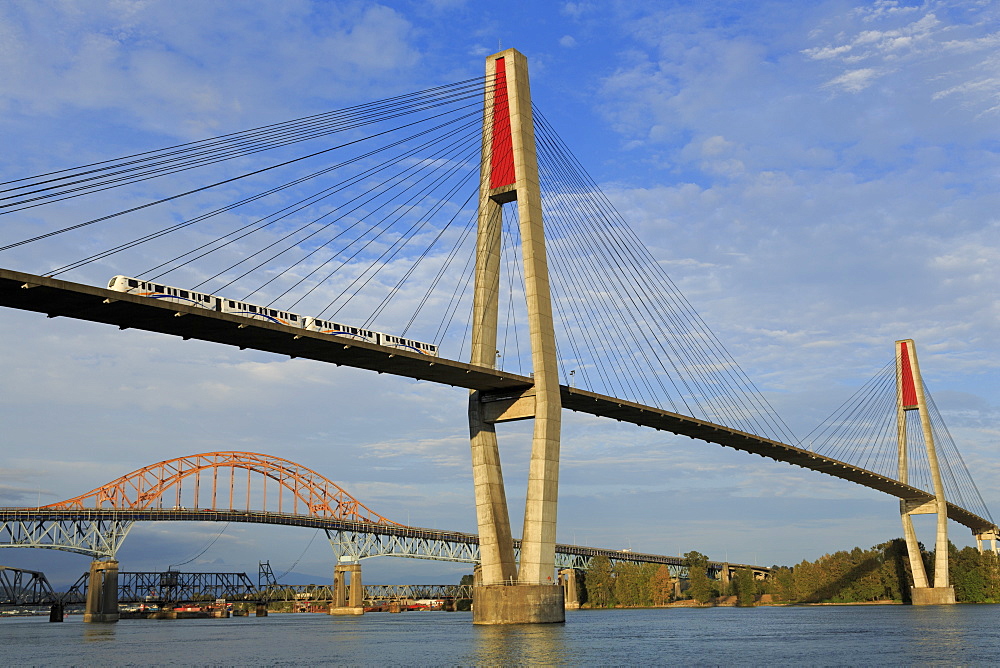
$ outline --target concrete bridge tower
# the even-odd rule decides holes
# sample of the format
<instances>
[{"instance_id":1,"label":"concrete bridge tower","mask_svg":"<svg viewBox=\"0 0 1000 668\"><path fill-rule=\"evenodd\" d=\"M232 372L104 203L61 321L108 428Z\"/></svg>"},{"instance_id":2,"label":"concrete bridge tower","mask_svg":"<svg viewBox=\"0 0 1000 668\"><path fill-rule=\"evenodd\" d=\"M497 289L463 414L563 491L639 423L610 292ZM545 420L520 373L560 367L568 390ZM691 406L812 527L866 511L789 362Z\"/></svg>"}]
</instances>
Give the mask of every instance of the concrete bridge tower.
<instances>
[{"instance_id":1,"label":"concrete bridge tower","mask_svg":"<svg viewBox=\"0 0 1000 668\"><path fill-rule=\"evenodd\" d=\"M471 356L472 364L491 367L496 364L499 281L503 204L516 201L520 228L534 385L519 395L501 400L473 391L470 397L469 414L474 482L480 540L482 584L474 589L474 624L564 622L563 589L555 579L555 548L561 413L561 405L537 163L526 57L512 48L486 58L486 81ZM519 568L515 561L495 428L497 421L534 418L534 430Z\"/></svg>"},{"instance_id":2,"label":"concrete bridge tower","mask_svg":"<svg viewBox=\"0 0 1000 668\"><path fill-rule=\"evenodd\" d=\"M919 419L931 474L935 499L924 503L900 501L900 509L906 544L913 577L911 596L913 605L952 604L956 602L954 588L949 582L948 561L947 507L936 448L914 344L913 340L896 341L898 469L899 481L907 484L909 478L907 428L907 419L915 410ZM934 583L930 586L912 523L912 516L917 514L937 514L937 526L935 548Z\"/></svg>"}]
</instances>

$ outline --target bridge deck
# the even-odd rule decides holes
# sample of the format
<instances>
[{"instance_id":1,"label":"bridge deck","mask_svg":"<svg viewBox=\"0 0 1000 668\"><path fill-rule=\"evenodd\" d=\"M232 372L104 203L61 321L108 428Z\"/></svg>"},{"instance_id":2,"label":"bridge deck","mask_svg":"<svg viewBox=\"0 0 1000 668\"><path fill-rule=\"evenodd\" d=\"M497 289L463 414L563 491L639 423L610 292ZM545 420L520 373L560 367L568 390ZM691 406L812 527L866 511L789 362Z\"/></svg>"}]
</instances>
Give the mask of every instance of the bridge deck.
<instances>
[{"instance_id":1,"label":"bridge deck","mask_svg":"<svg viewBox=\"0 0 1000 668\"><path fill-rule=\"evenodd\" d=\"M331 341L331 337L302 329L254 320L185 305L175 304L47 277L0 269L0 306L115 325L122 329L133 328L325 362L483 391L497 397L508 391L513 395L531 386L531 378L479 366L353 341L343 344ZM828 458L797 447L728 428L724 426L611 397L562 386L562 401L565 408L686 436L763 456L854 482L902 499L921 502L933 499L930 493L835 459ZM948 516L977 533L996 529L995 523L949 502Z\"/></svg>"},{"instance_id":2,"label":"bridge deck","mask_svg":"<svg viewBox=\"0 0 1000 668\"><path fill-rule=\"evenodd\" d=\"M140 521L200 521L258 523L377 534L478 545L478 534L439 530L390 524L377 524L298 515L256 511L237 511L206 509L186 509L182 510L162 509L128 510L95 509L83 510L59 510L44 508L0 507L0 523L9 522ZM684 566L684 559L680 557L640 553L629 550L618 550L572 545L556 544L556 553L583 557L605 556L612 560ZM747 567L759 571L768 569L758 566L732 563L729 568ZM723 568L722 562L709 562L709 569ZM520 548L520 540L514 539L515 548Z\"/></svg>"}]
</instances>

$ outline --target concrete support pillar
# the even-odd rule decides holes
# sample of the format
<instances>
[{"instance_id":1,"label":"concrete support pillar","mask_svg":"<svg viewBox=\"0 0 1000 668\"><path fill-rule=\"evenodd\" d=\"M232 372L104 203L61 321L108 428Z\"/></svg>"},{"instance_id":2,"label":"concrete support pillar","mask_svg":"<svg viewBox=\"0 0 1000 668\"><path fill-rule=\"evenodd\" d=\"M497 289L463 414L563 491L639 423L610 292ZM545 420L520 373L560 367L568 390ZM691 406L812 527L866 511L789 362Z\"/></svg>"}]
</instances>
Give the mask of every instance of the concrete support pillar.
<instances>
[{"instance_id":1,"label":"concrete support pillar","mask_svg":"<svg viewBox=\"0 0 1000 668\"><path fill-rule=\"evenodd\" d=\"M990 551L997 555L997 531L991 530L984 533L979 533L975 534L976 544L977 542L977 549L981 555L984 551L984 541L990 541Z\"/></svg>"},{"instance_id":2,"label":"concrete support pillar","mask_svg":"<svg viewBox=\"0 0 1000 668\"><path fill-rule=\"evenodd\" d=\"M348 607L363 607L364 599L364 591L362 581L361 564L351 566L351 573L348 603Z\"/></svg>"},{"instance_id":3,"label":"concrete support pillar","mask_svg":"<svg viewBox=\"0 0 1000 668\"><path fill-rule=\"evenodd\" d=\"M334 582L332 607L346 607L347 603L347 590L345 582L346 578L346 574L342 566L338 564L335 568L334 573Z\"/></svg>"},{"instance_id":4,"label":"concrete support pillar","mask_svg":"<svg viewBox=\"0 0 1000 668\"><path fill-rule=\"evenodd\" d=\"M491 57L494 68L499 67L499 59L505 63L510 106L510 131L522 250L535 395L535 417L518 577L521 584L554 584L556 528L561 424L561 399L545 241L528 75L527 59L516 50L510 49Z\"/></svg>"},{"instance_id":5,"label":"concrete support pillar","mask_svg":"<svg viewBox=\"0 0 1000 668\"><path fill-rule=\"evenodd\" d=\"M560 584L563 585L565 609L580 609L580 603L578 589L578 579L576 569L570 568L559 571L558 575Z\"/></svg>"},{"instance_id":6,"label":"concrete support pillar","mask_svg":"<svg viewBox=\"0 0 1000 668\"><path fill-rule=\"evenodd\" d=\"M258 602L255 607L255 617L268 617L268 608L266 602Z\"/></svg>"},{"instance_id":7,"label":"concrete support pillar","mask_svg":"<svg viewBox=\"0 0 1000 668\"><path fill-rule=\"evenodd\" d=\"M360 564L337 564L334 571L334 582L333 601L329 609L329 615L360 615L364 613L364 592L362 582Z\"/></svg>"},{"instance_id":8,"label":"concrete support pillar","mask_svg":"<svg viewBox=\"0 0 1000 668\"><path fill-rule=\"evenodd\" d=\"M719 573L719 577L721 585L721 595L726 596L730 595L729 589L731 578L731 571L728 563L724 563Z\"/></svg>"},{"instance_id":9,"label":"concrete support pillar","mask_svg":"<svg viewBox=\"0 0 1000 668\"><path fill-rule=\"evenodd\" d=\"M896 341L898 468L900 482L908 482L908 458L907 425L908 413L915 411L920 421L934 492L934 501L926 502L901 500L901 512L906 544L914 580L914 586L911 591L911 600L914 605L955 604L954 588L950 585L947 525L947 506L932 427L913 339ZM913 527L911 518L915 514L936 514L935 558L933 587L928 587L928 580Z\"/></svg>"},{"instance_id":10,"label":"concrete support pillar","mask_svg":"<svg viewBox=\"0 0 1000 668\"><path fill-rule=\"evenodd\" d=\"M482 581L491 584L510 583L517 577L513 544L495 426L486 421L479 393L470 392L468 413L475 499L480 542ZM471 364L495 368L497 357L497 332L502 221L502 205L490 197L488 187L482 185L480 194L476 258L471 353ZM492 132L492 126L484 125L482 181L487 179L492 145L486 135Z\"/></svg>"},{"instance_id":11,"label":"concrete support pillar","mask_svg":"<svg viewBox=\"0 0 1000 668\"><path fill-rule=\"evenodd\" d=\"M64 606L62 602L52 603L50 609L49 622L64 622Z\"/></svg>"},{"instance_id":12,"label":"concrete support pillar","mask_svg":"<svg viewBox=\"0 0 1000 668\"><path fill-rule=\"evenodd\" d=\"M118 600L118 560L91 561L84 617L84 622L102 623L107 622L115 622L119 621Z\"/></svg>"},{"instance_id":13,"label":"concrete support pillar","mask_svg":"<svg viewBox=\"0 0 1000 668\"><path fill-rule=\"evenodd\" d=\"M481 402L475 392L470 398L469 414L477 513L479 525L483 584L474 589L474 622L481 624L564 622L563 590L554 579L561 408L556 351L526 57L511 49L487 57L480 201L472 335L472 364L495 366L502 214L502 204L517 201L533 372L534 431L519 565L515 575L512 540L494 426L487 422Z\"/></svg>"}]
</instances>

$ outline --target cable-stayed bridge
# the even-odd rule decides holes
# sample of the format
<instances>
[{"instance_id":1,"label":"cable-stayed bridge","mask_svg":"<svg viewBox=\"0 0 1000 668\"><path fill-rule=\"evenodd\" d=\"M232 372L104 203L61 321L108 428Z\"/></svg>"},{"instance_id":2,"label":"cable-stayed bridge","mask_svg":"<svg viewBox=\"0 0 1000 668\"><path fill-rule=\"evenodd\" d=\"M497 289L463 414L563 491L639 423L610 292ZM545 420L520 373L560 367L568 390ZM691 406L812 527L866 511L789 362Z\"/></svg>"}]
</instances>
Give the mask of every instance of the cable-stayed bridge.
<instances>
[{"instance_id":1,"label":"cable-stayed bridge","mask_svg":"<svg viewBox=\"0 0 1000 668\"><path fill-rule=\"evenodd\" d=\"M280 324L207 310L24 273L0 270L0 305L42 313L49 317L61 316L178 336L369 370L460 387L484 393L484 402L497 405L497 412L510 407L533 387L531 378L466 363L388 348L356 340L332 343L329 336ZM560 389L563 408L665 431L771 458L863 485L911 503L924 503L934 498L933 493L844 461L793 445L744 432L726 426L564 385ZM995 525L991 520L953 503L948 504L948 517L978 533L986 533Z\"/></svg>"},{"instance_id":2,"label":"cable-stayed bridge","mask_svg":"<svg viewBox=\"0 0 1000 668\"><path fill-rule=\"evenodd\" d=\"M554 586L561 414L563 408L697 438L850 480L899 498L917 588L947 598L947 568L936 567L934 587L925 581L909 516L928 512L938 515L937 556L946 559L948 517L969 527L979 540L997 537L994 524L920 377L913 341L898 340L893 361L806 440L797 439L581 166L530 98L526 58L512 49L487 58L485 76L341 110L0 184L0 215L18 215L24 235L0 244L0 254L38 264L36 248L54 268L0 272L0 305L348 366L467 388L474 484L484 583L476 612L479 623L561 621L561 595ZM516 557L494 425L521 418L535 420L522 542ZM96 276L100 285L112 275L124 275L111 290L64 279L64 275ZM107 207L100 215L76 201L84 196ZM70 240L98 231L100 241L75 246ZM525 615L512 620L496 610L525 609ZM107 203L110 190L126 193Z\"/></svg>"}]
</instances>

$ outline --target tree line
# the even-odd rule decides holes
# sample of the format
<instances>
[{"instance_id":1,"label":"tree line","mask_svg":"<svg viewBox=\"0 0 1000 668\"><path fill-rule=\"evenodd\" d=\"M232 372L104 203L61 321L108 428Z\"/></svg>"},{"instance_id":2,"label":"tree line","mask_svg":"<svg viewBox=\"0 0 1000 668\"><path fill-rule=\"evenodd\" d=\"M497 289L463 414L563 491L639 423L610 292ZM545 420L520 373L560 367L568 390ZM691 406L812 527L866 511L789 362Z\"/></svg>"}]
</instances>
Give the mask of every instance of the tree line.
<instances>
[{"instance_id":1,"label":"tree line","mask_svg":"<svg viewBox=\"0 0 1000 668\"><path fill-rule=\"evenodd\" d=\"M607 557L594 557L589 570L578 576L581 601L592 607L643 607L665 605L684 598L700 604L712 603L722 596L733 596L737 605L752 606L765 595L773 603L848 603L878 601L909 602L911 577L905 542L899 538L865 549L857 548L825 555L814 561L804 561L792 567L774 566L768 580L758 581L748 567L734 571L727 586L708 577L708 558L695 550L684 555L689 577L678 582L673 578L666 565L618 563L613 565ZM991 552L980 553L973 547L957 548L950 544L949 565L950 579L955 588L957 601L973 603L1000 602L1000 559ZM929 578L933 578L934 554L920 548Z\"/></svg>"},{"instance_id":2,"label":"tree line","mask_svg":"<svg viewBox=\"0 0 1000 668\"><path fill-rule=\"evenodd\" d=\"M839 603L877 601L909 602L912 578L905 541L898 538L865 550L858 548L823 556L814 561L804 561L793 567L774 567L766 588L776 601L812 603L822 602ZM954 587L957 601L969 603L1000 603L1000 559L991 552L981 552L972 547L958 548L949 542L949 578ZM934 551L928 551L921 545L921 555L929 578L933 583Z\"/></svg>"},{"instance_id":3,"label":"tree line","mask_svg":"<svg viewBox=\"0 0 1000 668\"><path fill-rule=\"evenodd\" d=\"M606 556L593 557L589 570L583 573L579 585L581 601L592 607L644 607L665 605L680 599L690 599L700 603L707 603L721 595L736 596L738 605L752 605L760 591L750 568L738 569L733 575L725 592L720 589L721 583L708 578L708 557L694 550L685 555L685 562L688 572L687 581L679 581L673 577L666 565L620 563L612 564Z\"/></svg>"}]
</instances>

